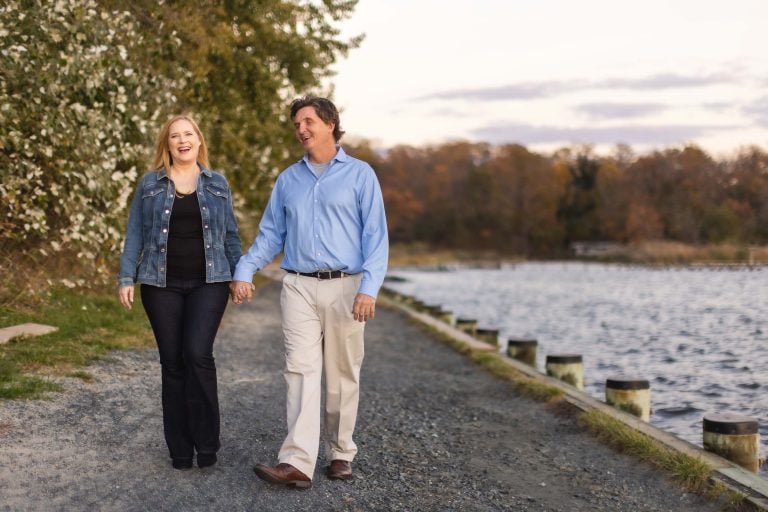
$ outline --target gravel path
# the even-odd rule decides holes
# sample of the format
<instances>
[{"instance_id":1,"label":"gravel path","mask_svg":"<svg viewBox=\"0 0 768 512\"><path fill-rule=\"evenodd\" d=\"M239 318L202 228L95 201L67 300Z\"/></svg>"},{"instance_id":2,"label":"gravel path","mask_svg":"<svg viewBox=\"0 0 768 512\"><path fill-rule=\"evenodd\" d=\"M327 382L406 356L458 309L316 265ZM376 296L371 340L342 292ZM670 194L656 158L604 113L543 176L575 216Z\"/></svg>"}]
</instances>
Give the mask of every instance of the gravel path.
<instances>
[{"instance_id":1,"label":"gravel path","mask_svg":"<svg viewBox=\"0 0 768 512\"><path fill-rule=\"evenodd\" d=\"M493 377L418 328L399 313L381 308L367 329L360 412L356 437L360 450L354 465L356 477L352 482L330 481L322 473L327 462L321 459L310 491L284 489L259 481L250 469L255 462L273 462L285 432L283 362L278 302L279 283L270 283L260 290L252 304L228 309L216 346L222 418L222 445L217 466L184 472L172 470L163 440L157 355L152 350L119 352L88 369L96 378L92 384L68 379L68 391L45 401L15 401L0 403L0 510L240 510L459 511L721 511L721 505L681 491L664 474L604 446L579 429L572 418L555 415L546 406L514 394L509 384Z\"/></svg>"}]
</instances>

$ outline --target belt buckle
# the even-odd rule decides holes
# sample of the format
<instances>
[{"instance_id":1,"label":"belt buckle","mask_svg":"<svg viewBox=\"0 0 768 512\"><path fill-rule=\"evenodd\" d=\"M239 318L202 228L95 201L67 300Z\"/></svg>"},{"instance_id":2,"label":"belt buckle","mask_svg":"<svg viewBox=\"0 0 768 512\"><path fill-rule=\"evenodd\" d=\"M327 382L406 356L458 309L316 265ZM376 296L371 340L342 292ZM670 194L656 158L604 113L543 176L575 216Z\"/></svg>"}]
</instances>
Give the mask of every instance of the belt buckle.
<instances>
[{"instance_id":1,"label":"belt buckle","mask_svg":"<svg viewBox=\"0 0 768 512\"><path fill-rule=\"evenodd\" d=\"M328 270L330 271L318 271L317 275L319 280L328 280L332 279L332 271ZM327 275L327 277L323 276Z\"/></svg>"}]
</instances>

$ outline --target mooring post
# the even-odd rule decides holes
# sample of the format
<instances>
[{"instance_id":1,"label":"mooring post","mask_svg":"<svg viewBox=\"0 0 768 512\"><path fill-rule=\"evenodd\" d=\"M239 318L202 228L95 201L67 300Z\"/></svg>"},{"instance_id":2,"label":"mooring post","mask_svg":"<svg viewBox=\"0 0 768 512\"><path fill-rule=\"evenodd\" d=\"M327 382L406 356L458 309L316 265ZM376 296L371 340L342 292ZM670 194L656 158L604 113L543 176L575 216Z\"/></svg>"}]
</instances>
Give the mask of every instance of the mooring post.
<instances>
[{"instance_id":1,"label":"mooring post","mask_svg":"<svg viewBox=\"0 0 768 512\"><path fill-rule=\"evenodd\" d=\"M511 358L518 360L535 368L536 367L537 347L537 339L519 339L509 338L507 346L507 355Z\"/></svg>"},{"instance_id":2,"label":"mooring post","mask_svg":"<svg viewBox=\"0 0 768 512\"><path fill-rule=\"evenodd\" d=\"M639 378L623 377L611 377L606 380L606 387L605 391L606 403L626 412L634 415L647 422L650 420L651 405L650 388L650 384L648 380Z\"/></svg>"},{"instance_id":3,"label":"mooring post","mask_svg":"<svg viewBox=\"0 0 768 512\"><path fill-rule=\"evenodd\" d=\"M499 342L499 329L481 328L476 328L475 333L475 337L481 340L493 345L498 346Z\"/></svg>"},{"instance_id":4,"label":"mooring post","mask_svg":"<svg viewBox=\"0 0 768 512\"><path fill-rule=\"evenodd\" d=\"M455 324L455 319L452 311L448 310L442 310L438 318L449 325L454 326Z\"/></svg>"},{"instance_id":5,"label":"mooring post","mask_svg":"<svg viewBox=\"0 0 768 512\"><path fill-rule=\"evenodd\" d=\"M475 334L475 330L478 322L474 319L464 318L456 318L456 327L460 330L467 333L472 336L476 335Z\"/></svg>"},{"instance_id":6,"label":"mooring post","mask_svg":"<svg viewBox=\"0 0 768 512\"><path fill-rule=\"evenodd\" d=\"M581 354L556 354L546 356L546 365L545 363L546 374L563 381L571 385L580 390L584 390L583 365L583 359Z\"/></svg>"},{"instance_id":7,"label":"mooring post","mask_svg":"<svg viewBox=\"0 0 768 512\"><path fill-rule=\"evenodd\" d=\"M703 445L706 450L713 452L753 472L759 472L759 455L760 439L757 421L749 416L725 413L727 414L708 414L703 417Z\"/></svg>"}]
</instances>

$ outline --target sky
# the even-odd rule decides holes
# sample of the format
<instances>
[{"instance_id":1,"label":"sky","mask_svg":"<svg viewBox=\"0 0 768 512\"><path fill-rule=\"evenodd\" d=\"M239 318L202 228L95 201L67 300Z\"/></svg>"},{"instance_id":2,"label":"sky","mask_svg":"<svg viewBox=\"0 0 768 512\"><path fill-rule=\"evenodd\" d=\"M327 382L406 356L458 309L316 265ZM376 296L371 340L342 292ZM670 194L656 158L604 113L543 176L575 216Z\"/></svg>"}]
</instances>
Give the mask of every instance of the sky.
<instances>
[{"instance_id":1,"label":"sky","mask_svg":"<svg viewBox=\"0 0 768 512\"><path fill-rule=\"evenodd\" d=\"M520 143L535 151L546 152L565 146L590 143L598 153L610 153L618 142L631 145L638 153L695 143L714 156L726 157L751 144L768 150L768 0L612 0L360 0L352 17L341 23L342 38L365 33L361 46L334 65L333 93L347 137L368 139L381 148L402 144L419 146L457 140L483 141L495 144Z\"/></svg>"}]
</instances>

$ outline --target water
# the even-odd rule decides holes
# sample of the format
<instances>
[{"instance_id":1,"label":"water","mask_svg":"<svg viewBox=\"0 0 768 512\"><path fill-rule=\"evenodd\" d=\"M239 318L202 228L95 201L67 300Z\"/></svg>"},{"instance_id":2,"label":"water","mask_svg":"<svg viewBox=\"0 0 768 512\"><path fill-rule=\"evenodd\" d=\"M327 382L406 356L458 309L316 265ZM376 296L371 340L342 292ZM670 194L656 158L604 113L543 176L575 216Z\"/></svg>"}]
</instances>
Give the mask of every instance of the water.
<instances>
[{"instance_id":1,"label":"water","mask_svg":"<svg viewBox=\"0 0 768 512\"><path fill-rule=\"evenodd\" d=\"M537 368L543 370L546 353L576 353L584 356L585 393L604 401L606 377L618 375L636 376L650 380L652 397L651 423L701 447L703 415L715 412L744 414L759 420L763 453L768 443L768 270L671 268L665 269L616 265L563 262L510 265L497 270L465 269L445 272L395 269L390 274L407 280L403 282L386 282L387 287L453 311L456 316L478 319L478 327L498 328L503 346L508 338L535 338L539 342Z\"/></svg>"}]
</instances>

